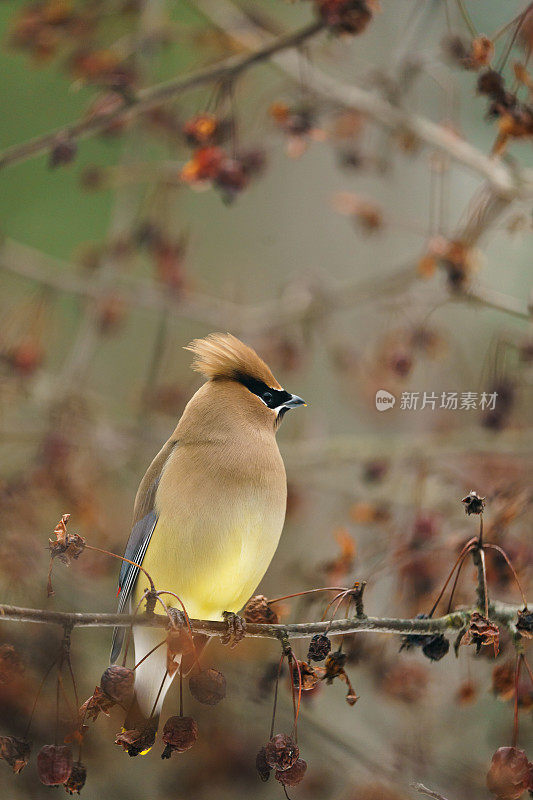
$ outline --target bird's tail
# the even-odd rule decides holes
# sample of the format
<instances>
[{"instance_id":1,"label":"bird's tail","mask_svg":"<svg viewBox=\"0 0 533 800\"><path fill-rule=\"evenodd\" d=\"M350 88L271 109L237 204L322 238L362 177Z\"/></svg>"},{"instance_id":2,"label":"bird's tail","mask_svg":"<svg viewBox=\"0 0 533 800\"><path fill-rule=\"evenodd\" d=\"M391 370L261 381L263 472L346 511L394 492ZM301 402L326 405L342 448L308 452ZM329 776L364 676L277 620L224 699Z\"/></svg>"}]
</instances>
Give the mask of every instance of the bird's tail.
<instances>
[{"instance_id":1,"label":"bird's tail","mask_svg":"<svg viewBox=\"0 0 533 800\"><path fill-rule=\"evenodd\" d=\"M135 660L137 664L146 656L146 660L135 669L135 692L133 701L128 710L124 725L126 731L136 730L142 734L142 744L137 747L132 748L132 755L148 753L154 742L158 727L160 714L166 694L174 678L167 675L167 660L166 647L162 646L149 655L150 651L162 641L162 634L161 630L138 626L134 628ZM179 662L179 655L174 659Z\"/></svg>"}]
</instances>

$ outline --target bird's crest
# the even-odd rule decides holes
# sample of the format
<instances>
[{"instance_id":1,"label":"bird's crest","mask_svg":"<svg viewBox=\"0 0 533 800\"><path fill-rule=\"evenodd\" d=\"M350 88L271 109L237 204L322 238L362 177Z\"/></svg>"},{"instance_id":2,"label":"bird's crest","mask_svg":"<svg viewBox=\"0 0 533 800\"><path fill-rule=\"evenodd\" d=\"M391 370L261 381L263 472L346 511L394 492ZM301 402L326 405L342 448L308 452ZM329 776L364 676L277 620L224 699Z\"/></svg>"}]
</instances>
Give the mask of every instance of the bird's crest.
<instances>
[{"instance_id":1,"label":"bird's crest","mask_svg":"<svg viewBox=\"0 0 533 800\"><path fill-rule=\"evenodd\" d=\"M282 389L280 385L273 376L271 370L255 351L231 334L213 333L202 339L194 339L185 349L193 352L195 357L192 364L192 369L202 374L207 378L213 380L225 378L229 379L240 380L243 376L250 377L263 382L269 387Z\"/></svg>"}]
</instances>

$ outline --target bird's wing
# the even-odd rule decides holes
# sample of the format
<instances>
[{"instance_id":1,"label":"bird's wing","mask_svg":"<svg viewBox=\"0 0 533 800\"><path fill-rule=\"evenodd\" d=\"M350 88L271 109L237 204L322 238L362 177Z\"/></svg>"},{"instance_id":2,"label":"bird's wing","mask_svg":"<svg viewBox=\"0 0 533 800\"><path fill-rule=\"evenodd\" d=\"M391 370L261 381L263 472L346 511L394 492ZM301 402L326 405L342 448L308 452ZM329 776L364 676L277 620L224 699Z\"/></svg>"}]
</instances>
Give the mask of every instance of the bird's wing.
<instances>
[{"instance_id":1,"label":"bird's wing","mask_svg":"<svg viewBox=\"0 0 533 800\"><path fill-rule=\"evenodd\" d=\"M150 466L140 485L135 504L134 523L123 557L141 566L157 522L157 514L154 507L156 491L163 471L176 442L169 440L165 445ZM118 600L118 613L124 612L132 594L139 572L139 567L123 560L119 577ZM112 646L110 659L111 663L115 662L121 650L126 629L119 627L113 630Z\"/></svg>"}]
</instances>

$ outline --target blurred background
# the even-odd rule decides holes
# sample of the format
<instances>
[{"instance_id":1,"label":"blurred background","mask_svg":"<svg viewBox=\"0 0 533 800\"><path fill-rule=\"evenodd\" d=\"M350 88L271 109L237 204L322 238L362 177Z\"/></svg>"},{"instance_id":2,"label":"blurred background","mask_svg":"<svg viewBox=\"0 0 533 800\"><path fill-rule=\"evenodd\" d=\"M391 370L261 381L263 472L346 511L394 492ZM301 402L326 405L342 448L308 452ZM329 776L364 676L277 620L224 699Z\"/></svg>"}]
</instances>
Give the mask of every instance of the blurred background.
<instances>
[{"instance_id":1,"label":"blurred background","mask_svg":"<svg viewBox=\"0 0 533 800\"><path fill-rule=\"evenodd\" d=\"M506 548L527 590L531 561L531 330L528 311L531 282L531 209L527 194L498 198L484 182L487 173L451 157L453 148L427 146L409 121L417 114L440 125L452 142L457 133L487 157L496 145L495 164L531 183L531 141L526 136L497 141L498 120L475 85L490 61L525 104L531 83L513 65L527 64L533 29L525 1L385 0L368 5L368 25L355 37L332 20L341 3L126 0L5 0L0 5L0 95L3 112L0 127L0 600L21 606L113 612L118 568L114 560L88 551L68 568L55 564L53 598L46 598L47 540L62 512L90 544L123 553L137 484L199 383L183 345L214 330L230 331L258 349L285 388L306 398L308 409L284 420L279 437L290 484L284 537L259 591L273 597L317 586L367 581L366 611L375 616L411 616L429 610L463 542L477 532L477 520L465 516L461 498L472 488L487 498L486 535ZM416 651L399 653L399 638L366 632L346 639L348 673L360 699L350 708L337 682L304 696L299 728L300 750L309 765L306 778L290 797L393 800L417 796L409 783L420 780L449 799L488 797L484 777L493 750L511 741L513 709L509 694L494 688L494 668L512 663L512 648L504 635L500 656L465 648L433 664ZM284 791L274 779L263 785L255 773L255 754L268 737L273 694L272 667L280 657L275 642L246 640L233 652L213 643L207 657L228 679L228 699L212 710L186 696L186 711L198 719L201 737L192 751L161 762L158 745L145 758L129 759L113 742L122 720L114 712L91 725L82 752L88 771L85 798L278 798ZM60 633L45 626L2 622L0 643L15 646L18 668L0 679L0 735L23 733L41 680L59 647ZM73 633L73 664L81 700L90 695L108 661L110 630L86 629ZM342 92L357 85L367 97L406 111L406 125L385 125L319 83L325 73ZM53 676L41 694L31 729L34 751L52 740L56 710ZM18 777L0 764L1 794L13 798L49 796L37 777L34 759ZM300 42L233 74L215 70L229 58L240 59L272 40L305 30ZM499 560L488 557L490 595L519 604L516 588ZM319 620L327 601L287 601L279 611L287 621ZM150 87L211 70L212 76L148 104ZM533 687L525 681L519 692L522 746L532 734ZM292 708L286 676L279 689L278 728L290 729ZM473 571L465 567L455 604L474 602ZM396 397L394 409L377 411L374 395L382 388ZM61 724L66 736L73 725L68 703L61 701ZM442 408L442 393L457 393L458 408ZM176 713L176 686L167 697L167 714ZM482 394L497 395L494 407L483 408ZM294 651L305 659L306 643L299 642ZM327 29L310 31L318 17Z\"/></svg>"}]
</instances>

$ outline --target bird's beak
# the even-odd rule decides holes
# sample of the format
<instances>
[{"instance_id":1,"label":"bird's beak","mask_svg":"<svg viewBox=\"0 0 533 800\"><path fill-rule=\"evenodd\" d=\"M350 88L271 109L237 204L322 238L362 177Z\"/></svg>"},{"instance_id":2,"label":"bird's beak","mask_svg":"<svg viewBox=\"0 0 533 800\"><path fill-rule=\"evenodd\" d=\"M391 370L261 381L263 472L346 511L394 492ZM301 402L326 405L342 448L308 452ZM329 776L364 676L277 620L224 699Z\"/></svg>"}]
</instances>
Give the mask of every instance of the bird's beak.
<instances>
[{"instance_id":1,"label":"bird's beak","mask_svg":"<svg viewBox=\"0 0 533 800\"><path fill-rule=\"evenodd\" d=\"M294 408L298 406L307 406L306 402L300 397L296 395L291 395L291 398L283 404L283 408Z\"/></svg>"}]
</instances>

